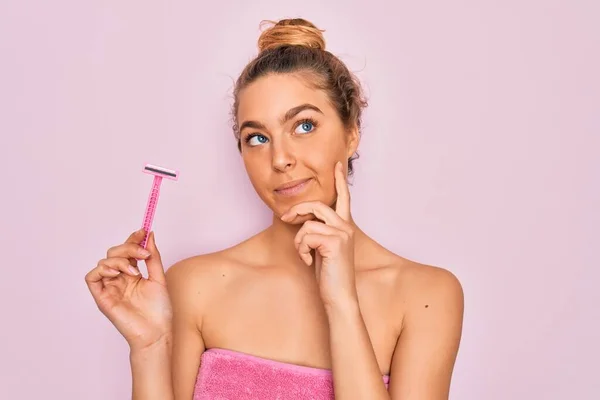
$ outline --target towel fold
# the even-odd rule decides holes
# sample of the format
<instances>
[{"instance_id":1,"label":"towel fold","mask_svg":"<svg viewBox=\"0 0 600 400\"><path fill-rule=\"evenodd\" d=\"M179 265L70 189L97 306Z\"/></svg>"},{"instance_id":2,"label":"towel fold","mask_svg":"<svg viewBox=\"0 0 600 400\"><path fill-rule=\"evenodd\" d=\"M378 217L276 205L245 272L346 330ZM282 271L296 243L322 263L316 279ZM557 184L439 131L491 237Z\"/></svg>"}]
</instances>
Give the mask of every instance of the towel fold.
<instances>
[{"instance_id":1,"label":"towel fold","mask_svg":"<svg viewBox=\"0 0 600 400\"><path fill-rule=\"evenodd\" d=\"M303 400L334 400L332 374L330 370L301 366L267 359L235 351L223 349L208 349L202 354L201 365L196 382L193 400L252 400L256 399L265 400L275 399L282 400L286 399ZM389 376L383 376L384 383L388 388Z\"/></svg>"}]
</instances>

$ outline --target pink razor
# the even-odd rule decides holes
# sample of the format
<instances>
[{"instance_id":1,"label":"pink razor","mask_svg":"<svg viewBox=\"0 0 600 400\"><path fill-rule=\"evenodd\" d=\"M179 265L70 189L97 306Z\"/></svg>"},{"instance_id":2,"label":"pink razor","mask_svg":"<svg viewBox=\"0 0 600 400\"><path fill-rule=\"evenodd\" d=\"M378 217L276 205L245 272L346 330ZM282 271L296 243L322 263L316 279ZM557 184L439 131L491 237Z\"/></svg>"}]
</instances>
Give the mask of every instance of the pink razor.
<instances>
[{"instance_id":1,"label":"pink razor","mask_svg":"<svg viewBox=\"0 0 600 400\"><path fill-rule=\"evenodd\" d=\"M149 196L147 204L142 227L146 233L141 245L144 249L146 247L148 236L151 229L159 197L161 184L163 178L174 180L178 180L179 172L154 165L146 164L143 170L143 172L154 175L153 184Z\"/></svg>"}]
</instances>

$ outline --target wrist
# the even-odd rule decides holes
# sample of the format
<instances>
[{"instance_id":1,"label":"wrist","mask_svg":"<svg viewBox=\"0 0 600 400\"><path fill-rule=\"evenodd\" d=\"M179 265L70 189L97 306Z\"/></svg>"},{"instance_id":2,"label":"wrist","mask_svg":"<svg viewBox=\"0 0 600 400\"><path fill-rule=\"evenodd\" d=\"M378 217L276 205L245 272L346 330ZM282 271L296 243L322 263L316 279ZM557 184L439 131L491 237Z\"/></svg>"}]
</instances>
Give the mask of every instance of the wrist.
<instances>
[{"instance_id":1,"label":"wrist","mask_svg":"<svg viewBox=\"0 0 600 400\"><path fill-rule=\"evenodd\" d=\"M143 358L145 359L150 357L162 355L166 353L170 355L172 344L172 334L173 333L169 332L164 334L157 340L151 344L139 347L135 346L130 346L130 356L133 358Z\"/></svg>"},{"instance_id":2,"label":"wrist","mask_svg":"<svg viewBox=\"0 0 600 400\"><path fill-rule=\"evenodd\" d=\"M171 364L171 349L172 347L171 334L162 337L150 345L139 348L132 347L130 350L130 365L131 365L133 400L174 400Z\"/></svg>"},{"instance_id":3,"label":"wrist","mask_svg":"<svg viewBox=\"0 0 600 400\"><path fill-rule=\"evenodd\" d=\"M347 296L342 296L338 297L335 301L328 302L325 305L325 309L328 316L350 316L360 314L360 309L357 295L349 295Z\"/></svg>"}]
</instances>

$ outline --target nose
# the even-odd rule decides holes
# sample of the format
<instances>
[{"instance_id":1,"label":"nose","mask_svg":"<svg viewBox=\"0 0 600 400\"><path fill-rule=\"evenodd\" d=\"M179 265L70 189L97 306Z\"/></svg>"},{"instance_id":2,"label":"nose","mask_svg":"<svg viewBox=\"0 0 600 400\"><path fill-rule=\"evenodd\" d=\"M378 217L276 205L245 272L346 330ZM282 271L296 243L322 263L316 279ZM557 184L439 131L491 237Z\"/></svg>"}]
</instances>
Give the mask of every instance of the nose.
<instances>
[{"instance_id":1,"label":"nose","mask_svg":"<svg viewBox=\"0 0 600 400\"><path fill-rule=\"evenodd\" d=\"M285 142L285 140L280 140L272 146L272 166L275 171L281 172L285 172L291 169L296 164L296 160L294 155Z\"/></svg>"}]
</instances>

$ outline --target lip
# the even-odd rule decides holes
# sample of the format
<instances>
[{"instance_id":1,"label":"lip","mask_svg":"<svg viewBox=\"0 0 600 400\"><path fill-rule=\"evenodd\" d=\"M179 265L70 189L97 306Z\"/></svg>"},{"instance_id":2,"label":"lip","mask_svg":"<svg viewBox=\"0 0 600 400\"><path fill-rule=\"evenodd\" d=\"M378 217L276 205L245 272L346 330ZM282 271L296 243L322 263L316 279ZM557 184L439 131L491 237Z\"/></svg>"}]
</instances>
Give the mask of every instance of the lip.
<instances>
[{"instance_id":1,"label":"lip","mask_svg":"<svg viewBox=\"0 0 600 400\"><path fill-rule=\"evenodd\" d=\"M299 193L313 178L304 178L306 179L301 179L288 182L279 186L275 190L275 192L282 195L293 195Z\"/></svg>"}]
</instances>

